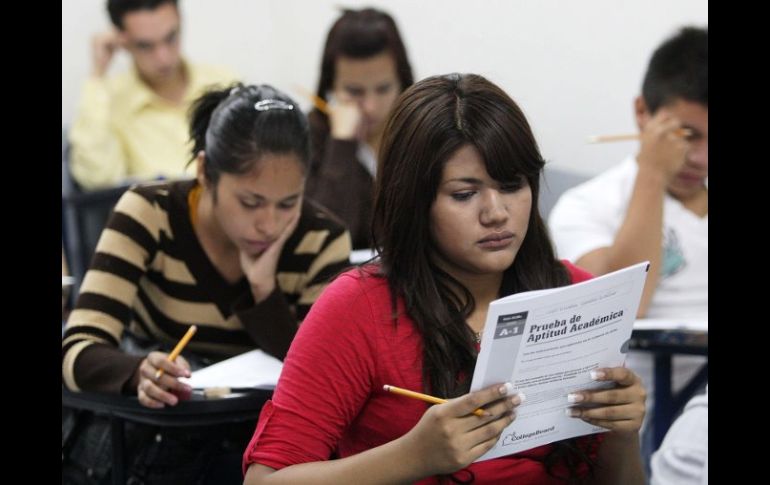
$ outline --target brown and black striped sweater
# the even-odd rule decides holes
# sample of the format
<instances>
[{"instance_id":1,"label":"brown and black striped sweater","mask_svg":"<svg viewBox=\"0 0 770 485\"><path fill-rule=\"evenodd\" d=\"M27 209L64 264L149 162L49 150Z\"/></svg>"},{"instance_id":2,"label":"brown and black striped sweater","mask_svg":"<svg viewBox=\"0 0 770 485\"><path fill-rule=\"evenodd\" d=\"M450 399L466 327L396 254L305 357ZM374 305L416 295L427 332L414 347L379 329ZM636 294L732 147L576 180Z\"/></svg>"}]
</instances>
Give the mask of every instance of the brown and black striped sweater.
<instances>
[{"instance_id":1,"label":"brown and black striped sweater","mask_svg":"<svg viewBox=\"0 0 770 485\"><path fill-rule=\"evenodd\" d=\"M136 392L125 388L143 357L125 353L118 348L124 329L172 347L193 323L199 330L186 348L196 354L218 360L258 347L279 358L284 357L301 321L330 279L347 266L351 246L349 233L338 220L318 205L306 199L298 226L285 244L278 265L276 290L263 302L255 304L246 277L234 284L228 283L213 266L199 243L189 219L188 194L195 182L191 180L135 186L127 191L118 202L97 245L96 253L82 284L77 302L68 320L62 343L62 372L64 383L69 389L105 392Z\"/></svg>"}]
</instances>

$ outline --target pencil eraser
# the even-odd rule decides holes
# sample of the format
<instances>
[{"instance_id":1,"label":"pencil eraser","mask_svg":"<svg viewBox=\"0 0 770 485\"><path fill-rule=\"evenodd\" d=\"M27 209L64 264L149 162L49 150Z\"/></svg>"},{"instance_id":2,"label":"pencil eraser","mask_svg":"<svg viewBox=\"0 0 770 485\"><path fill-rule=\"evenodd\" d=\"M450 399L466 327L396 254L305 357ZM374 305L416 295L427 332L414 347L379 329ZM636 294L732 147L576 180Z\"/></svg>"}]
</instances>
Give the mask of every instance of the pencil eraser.
<instances>
[{"instance_id":1,"label":"pencil eraser","mask_svg":"<svg viewBox=\"0 0 770 485\"><path fill-rule=\"evenodd\" d=\"M204 396L208 399L213 399L222 398L232 393L230 387L213 387L204 389Z\"/></svg>"}]
</instances>

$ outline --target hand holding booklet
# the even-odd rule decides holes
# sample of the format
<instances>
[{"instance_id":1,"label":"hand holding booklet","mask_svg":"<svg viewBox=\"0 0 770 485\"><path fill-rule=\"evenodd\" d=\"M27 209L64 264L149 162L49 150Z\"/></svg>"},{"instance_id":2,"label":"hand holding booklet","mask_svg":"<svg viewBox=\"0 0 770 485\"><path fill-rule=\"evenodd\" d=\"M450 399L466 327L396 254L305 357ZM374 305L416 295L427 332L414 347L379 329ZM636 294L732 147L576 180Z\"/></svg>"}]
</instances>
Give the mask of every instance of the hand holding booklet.
<instances>
[{"instance_id":1,"label":"hand holding booklet","mask_svg":"<svg viewBox=\"0 0 770 485\"><path fill-rule=\"evenodd\" d=\"M623 365L649 265L644 262L584 282L562 287L520 293L493 301L490 305L471 387L471 392L496 383L511 382L516 390L526 395L526 401L517 408L515 420L504 430L495 446L475 461L481 461L519 452L556 441L608 430L568 416L565 411L571 406L566 396L574 391L611 387L613 382L595 382L590 377L590 371L607 367L619 367Z\"/></svg>"}]
</instances>

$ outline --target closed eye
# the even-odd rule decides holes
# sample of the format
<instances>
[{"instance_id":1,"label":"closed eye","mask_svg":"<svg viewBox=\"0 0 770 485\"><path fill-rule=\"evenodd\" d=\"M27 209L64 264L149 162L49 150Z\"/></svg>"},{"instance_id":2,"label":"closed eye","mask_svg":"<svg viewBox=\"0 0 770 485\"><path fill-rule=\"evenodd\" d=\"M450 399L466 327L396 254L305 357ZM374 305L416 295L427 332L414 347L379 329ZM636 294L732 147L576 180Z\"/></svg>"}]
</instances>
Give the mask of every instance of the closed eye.
<instances>
[{"instance_id":1,"label":"closed eye","mask_svg":"<svg viewBox=\"0 0 770 485\"><path fill-rule=\"evenodd\" d=\"M451 194L451 196L454 200L461 201L465 201L469 199L474 195L476 194L476 191L463 191L461 192L456 192Z\"/></svg>"},{"instance_id":2,"label":"closed eye","mask_svg":"<svg viewBox=\"0 0 770 485\"><path fill-rule=\"evenodd\" d=\"M360 88L352 87L345 87L345 91L351 96L354 97L360 97L364 95L364 90Z\"/></svg>"},{"instance_id":3,"label":"closed eye","mask_svg":"<svg viewBox=\"0 0 770 485\"><path fill-rule=\"evenodd\" d=\"M298 199L299 198L294 198L292 199L280 202L278 205L279 208L284 210L288 210L293 208L297 205Z\"/></svg>"},{"instance_id":4,"label":"closed eye","mask_svg":"<svg viewBox=\"0 0 770 485\"><path fill-rule=\"evenodd\" d=\"M699 132L692 130L691 132L686 138L687 141L698 141L702 139L703 139L703 135Z\"/></svg>"},{"instance_id":5,"label":"closed eye","mask_svg":"<svg viewBox=\"0 0 770 485\"><path fill-rule=\"evenodd\" d=\"M263 205L263 201L257 200L251 201L241 200L243 199L239 200L239 201L242 207L246 208L247 209L255 209L260 207Z\"/></svg>"}]
</instances>

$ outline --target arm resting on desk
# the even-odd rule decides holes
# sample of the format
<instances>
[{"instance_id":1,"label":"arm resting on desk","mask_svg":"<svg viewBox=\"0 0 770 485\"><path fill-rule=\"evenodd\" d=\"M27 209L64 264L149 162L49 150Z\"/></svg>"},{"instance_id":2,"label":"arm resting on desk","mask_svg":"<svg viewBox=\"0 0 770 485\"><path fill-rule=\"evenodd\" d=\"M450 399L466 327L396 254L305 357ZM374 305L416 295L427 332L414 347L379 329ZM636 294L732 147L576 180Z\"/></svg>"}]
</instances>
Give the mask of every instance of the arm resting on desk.
<instances>
[{"instance_id":1,"label":"arm resting on desk","mask_svg":"<svg viewBox=\"0 0 770 485\"><path fill-rule=\"evenodd\" d=\"M131 379L144 357L127 354L116 348L103 344L94 343L86 347L74 356L74 371L73 376L79 376L74 388L65 378L68 388L75 390L84 390L117 394L136 394L136 388L129 389Z\"/></svg>"}]
</instances>

